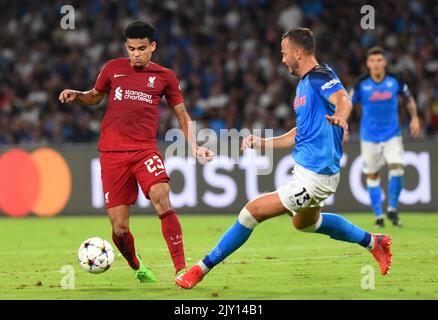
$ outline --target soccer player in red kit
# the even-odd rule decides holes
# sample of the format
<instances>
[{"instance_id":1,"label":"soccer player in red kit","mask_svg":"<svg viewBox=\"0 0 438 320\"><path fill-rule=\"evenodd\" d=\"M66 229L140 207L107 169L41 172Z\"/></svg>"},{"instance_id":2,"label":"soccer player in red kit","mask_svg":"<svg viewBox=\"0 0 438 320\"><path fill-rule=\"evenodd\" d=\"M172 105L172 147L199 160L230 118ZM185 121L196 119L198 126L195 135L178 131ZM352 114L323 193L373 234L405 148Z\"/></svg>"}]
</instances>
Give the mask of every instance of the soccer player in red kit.
<instances>
[{"instance_id":1,"label":"soccer player in red kit","mask_svg":"<svg viewBox=\"0 0 438 320\"><path fill-rule=\"evenodd\" d=\"M156 145L156 138L158 123L158 107L163 95L175 114L191 150L201 163L212 160L213 152L197 145L192 128L191 120L186 110L180 86L174 72L151 61L151 57L156 48L156 43L153 39L156 30L154 26L147 22L139 21L129 24L125 30L125 45L129 58L114 59L106 63L97 80L93 89L83 92L67 89L61 92L59 99L62 103L75 101L85 105L96 105L108 94L107 110L101 126L101 132L98 148L100 152L101 171L106 207L112 226L114 243L133 269L137 278L142 282L156 282L154 274L145 266L135 250L134 239L129 227L129 213L130 205L135 203L138 193L138 183L146 197L150 199L161 221L162 232L165 239L177 274L181 273L185 267L185 261L181 227L177 216L169 200L169 179L164 166L163 159Z\"/></svg>"}]
</instances>

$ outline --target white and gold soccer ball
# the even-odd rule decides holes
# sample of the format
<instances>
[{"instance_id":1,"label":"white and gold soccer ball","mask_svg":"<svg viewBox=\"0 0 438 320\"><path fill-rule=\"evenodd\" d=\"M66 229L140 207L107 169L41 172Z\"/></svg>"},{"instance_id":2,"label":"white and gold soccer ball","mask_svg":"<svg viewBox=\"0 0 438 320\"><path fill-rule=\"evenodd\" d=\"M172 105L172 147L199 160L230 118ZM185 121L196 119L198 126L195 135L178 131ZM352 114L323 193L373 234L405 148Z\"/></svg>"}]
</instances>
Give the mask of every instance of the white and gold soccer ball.
<instances>
[{"instance_id":1,"label":"white and gold soccer ball","mask_svg":"<svg viewBox=\"0 0 438 320\"><path fill-rule=\"evenodd\" d=\"M110 268L114 261L114 252L112 247L110 243L103 239L99 237L93 237L84 241L80 246L78 252L78 257L80 265L84 270L90 273L95 274L103 273Z\"/></svg>"}]
</instances>

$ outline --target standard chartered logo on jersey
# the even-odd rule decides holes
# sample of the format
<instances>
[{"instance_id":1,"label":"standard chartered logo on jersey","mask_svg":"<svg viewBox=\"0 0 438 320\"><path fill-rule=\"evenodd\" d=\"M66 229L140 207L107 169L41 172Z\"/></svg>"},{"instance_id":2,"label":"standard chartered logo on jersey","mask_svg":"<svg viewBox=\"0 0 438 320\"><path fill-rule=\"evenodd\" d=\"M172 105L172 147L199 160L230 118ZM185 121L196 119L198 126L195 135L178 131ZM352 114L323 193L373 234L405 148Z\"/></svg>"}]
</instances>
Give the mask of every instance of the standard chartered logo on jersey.
<instances>
[{"instance_id":1,"label":"standard chartered logo on jersey","mask_svg":"<svg viewBox=\"0 0 438 320\"><path fill-rule=\"evenodd\" d=\"M114 100L118 100L120 101L122 100L123 90L122 91L121 87L117 87L115 91Z\"/></svg>"},{"instance_id":2,"label":"standard chartered logo on jersey","mask_svg":"<svg viewBox=\"0 0 438 320\"><path fill-rule=\"evenodd\" d=\"M148 103L149 104L153 104L152 95L144 93L144 92L132 90L123 90L120 86L116 88L114 96L114 100L118 100L120 101L123 99L130 100L134 100Z\"/></svg>"}]
</instances>

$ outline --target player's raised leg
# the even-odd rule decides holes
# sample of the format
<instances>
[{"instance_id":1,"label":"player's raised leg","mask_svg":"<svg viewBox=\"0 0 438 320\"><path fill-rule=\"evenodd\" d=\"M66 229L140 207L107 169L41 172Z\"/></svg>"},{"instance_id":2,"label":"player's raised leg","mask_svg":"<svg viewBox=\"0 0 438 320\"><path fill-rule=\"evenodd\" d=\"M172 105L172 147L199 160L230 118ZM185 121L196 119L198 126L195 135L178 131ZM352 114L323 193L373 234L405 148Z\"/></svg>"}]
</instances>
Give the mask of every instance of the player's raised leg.
<instances>
[{"instance_id":1,"label":"player's raised leg","mask_svg":"<svg viewBox=\"0 0 438 320\"><path fill-rule=\"evenodd\" d=\"M183 239L182 236L182 229L178 218L176 212L172 207L169 198L169 185L166 181L152 185L150 189L149 196L154 207L161 221L162 233L168 247L169 252L173 262L175 270L175 274L177 274L186 267L185 260Z\"/></svg>"},{"instance_id":2,"label":"player's raised leg","mask_svg":"<svg viewBox=\"0 0 438 320\"><path fill-rule=\"evenodd\" d=\"M223 235L217 244L209 254L186 272L176 278L176 283L183 288L189 289L193 287L202 280L205 275L215 266L221 262L245 243L250 236L254 228L261 222L267 219L281 215L287 212L286 208L283 206L277 193L273 192L260 196L246 204L240 213L237 220Z\"/></svg>"},{"instance_id":3,"label":"player's raised leg","mask_svg":"<svg viewBox=\"0 0 438 320\"><path fill-rule=\"evenodd\" d=\"M390 251L391 240L387 235L373 234L367 232L347 220L339 215L331 213L321 213L321 208L305 208L296 213L293 218L293 224L297 230L304 232L319 233L327 235L333 239L352 243L356 243L369 250L377 261L379 265L382 275L386 275L390 271L392 255Z\"/></svg>"},{"instance_id":4,"label":"player's raised leg","mask_svg":"<svg viewBox=\"0 0 438 320\"><path fill-rule=\"evenodd\" d=\"M129 228L129 205L120 205L118 206L107 209L112 226L113 231L112 236L113 241L120 252L125 258L132 269L136 271L135 276L142 282L152 282L156 281L155 277L152 272L145 267L135 249L134 238Z\"/></svg>"}]
</instances>

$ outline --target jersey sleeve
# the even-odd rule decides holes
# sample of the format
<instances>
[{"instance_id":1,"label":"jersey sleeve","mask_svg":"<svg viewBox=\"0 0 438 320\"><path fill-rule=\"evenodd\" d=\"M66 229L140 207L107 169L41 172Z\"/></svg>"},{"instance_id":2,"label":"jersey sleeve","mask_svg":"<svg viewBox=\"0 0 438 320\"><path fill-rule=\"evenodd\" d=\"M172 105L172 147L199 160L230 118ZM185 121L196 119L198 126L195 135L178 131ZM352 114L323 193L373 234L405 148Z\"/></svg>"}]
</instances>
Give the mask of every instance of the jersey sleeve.
<instances>
[{"instance_id":1,"label":"jersey sleeve","mask_svg":"<svg viewBox=\"0 0 438 320\"><path fill-rule=\"evenodd\" d=\"M401 77L397 76L395 76L395 77L397 81L398 89L397 94L402 95L400 96L406 97L406 98L411 96L411 94L407 84L405 83Z\"/></svg>"},{"instance_id":2,"label":"jersey sleeve","mask_svg":"<svg viewBox=\"0 0 438 320\"><path fill-rule=\"evenodd\" d=\"M164 90L164 95L169 106L173 107L179 104L184 102L184 97L183 99L182 91L176 76L174 72L170 70L167 75L166 86Z\"/></svg>"},{"instance_id":3,"label":"jersey sleeve","mask_svg":"<svg viewBox=\"0 0 438 320\"><path fill-rule=\"evenodd\" d=\"M309 76L309 80L310 84L315 91L321 95L324 99L328 101L329 97L334 93L342 89L345 89L341 82L335 75L333 72L322 70L324 71L320 71L312 72Z\"/></svg>"},{"instance_id":4,"label":"jersey sleeve","mask_svg":"<svg viewBox=\"0 0 438 320\"><path fill-rule=\"evenodd\" d=\"M97 91L102 92L108 92L110 89L110 85L111 85L110 81L109 68L110 70L109 63L107 63L103 68L98 77L95 83L95 85L94 87Z\"/></svg>"}]
</instances>

